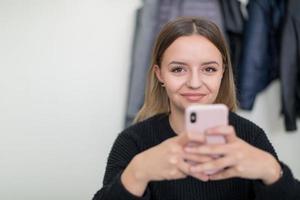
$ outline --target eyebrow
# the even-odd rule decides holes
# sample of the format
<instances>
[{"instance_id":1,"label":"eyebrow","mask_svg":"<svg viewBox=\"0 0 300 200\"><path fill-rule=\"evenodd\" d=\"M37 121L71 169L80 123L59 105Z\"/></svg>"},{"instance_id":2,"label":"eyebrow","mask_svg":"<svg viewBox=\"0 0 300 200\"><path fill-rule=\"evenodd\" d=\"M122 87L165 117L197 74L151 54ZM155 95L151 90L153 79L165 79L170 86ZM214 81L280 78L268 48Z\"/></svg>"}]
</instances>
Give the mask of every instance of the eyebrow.
<instances>
[{"instance_id":1,"label":"eyebrow","mask_svg":"<svg viewBox=\"0 0 300 200\"><path fill-rule=\"evenodd\" d=\"M209 61L207 62L201 63L201 66L213 64L215 64L219 65L220 64L215 61ZM178 61L173 61L168 64L169 65L173 64L182 65L187 65L187 63Z\"/></svg>"},{"instance_id":2,"label":"eyebrow","mask_svg":"<svg viewBox=\"0 0 300 200\"><path fill-rule=\"evenodd\" d=\"M215 61L207 61L209 62L205 62L200 65L204 66L202 65L207 65L214 64L218 65L220 64Z\"/></svg>"},{"instance_id":3,"label":"eyebrow","mask_svg":"<svg viewBox=\"0 0 300 200\"><path fill-rule=\"evenodd\" d=\"M168 64L169 65L173 64L182 65L187 65L185 62L173 61Z\"/></svg>"}]
</instances>

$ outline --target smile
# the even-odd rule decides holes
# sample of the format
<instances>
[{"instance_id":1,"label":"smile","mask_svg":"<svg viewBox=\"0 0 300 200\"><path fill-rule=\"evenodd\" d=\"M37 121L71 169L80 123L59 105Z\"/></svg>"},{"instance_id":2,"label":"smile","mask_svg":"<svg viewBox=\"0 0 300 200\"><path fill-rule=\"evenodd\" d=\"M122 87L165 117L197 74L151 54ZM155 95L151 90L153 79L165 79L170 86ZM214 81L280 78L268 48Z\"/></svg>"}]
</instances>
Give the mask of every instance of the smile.
<instances>
[{"instance_id":1,"label":"smile","mask_svg":"<svg viewBox=\"0 0 300 200\"><path fill-rule=\"evenodd\" d=\"M202 99L205 95L206 94L201 94L189 93L185 93L181 95L185 98L185 99L189 101L196 102Z\"/></svg>"}]
</instances>

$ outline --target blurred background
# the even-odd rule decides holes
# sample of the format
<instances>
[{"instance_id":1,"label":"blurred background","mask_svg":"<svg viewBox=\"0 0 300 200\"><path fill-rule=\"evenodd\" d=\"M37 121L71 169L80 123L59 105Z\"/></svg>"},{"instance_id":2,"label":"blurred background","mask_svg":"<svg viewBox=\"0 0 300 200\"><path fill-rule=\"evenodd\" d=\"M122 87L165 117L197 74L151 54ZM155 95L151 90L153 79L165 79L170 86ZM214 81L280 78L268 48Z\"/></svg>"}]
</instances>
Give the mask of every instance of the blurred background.
<instances>
[{"instance_id":1,"label":"blurred background","mask_svg":"<svg viewBox=\"0 0 300 200\"><path fill-rule=\"evenodd\" d=\"M91 199L96 191L101 188L108 154L114 140L128 122L130 86L134 80L132 66L134 60L133 49L137 49L136 43L138 19L142 19L136 11L149 1L135 0L128 1L114 0L0 0L0 200L44 200ZM288 164L296 177L300 179L300 162L297 155L300 150L300 121L296 120L297 129L287 131L284 115L280 114L282 109L282 80L274 79L262 90L258 92L253 105L237 112L241 115L253 121L264 129L275 148L281 160Z\"/></svg>"}]
</instances>

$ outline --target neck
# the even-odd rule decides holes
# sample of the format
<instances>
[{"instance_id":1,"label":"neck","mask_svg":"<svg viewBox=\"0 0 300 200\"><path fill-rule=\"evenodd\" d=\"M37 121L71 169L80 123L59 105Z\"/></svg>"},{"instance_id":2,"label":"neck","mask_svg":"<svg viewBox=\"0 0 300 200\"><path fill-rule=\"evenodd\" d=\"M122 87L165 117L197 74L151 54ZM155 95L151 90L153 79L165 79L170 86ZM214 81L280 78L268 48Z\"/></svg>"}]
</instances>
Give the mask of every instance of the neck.
<instances>
[{"instance_id":1,"label":"neck","mask_svg":"<svg viewBox=\"0 0 300 200\"><path fill-rule=\"evenodd\" d=\"M170 125L171 127L177 135L183 133L185 130L185 123L184 112L183 112L175 109L171 109L171 112L169 118Z\"/></svg>"}]
</instances>

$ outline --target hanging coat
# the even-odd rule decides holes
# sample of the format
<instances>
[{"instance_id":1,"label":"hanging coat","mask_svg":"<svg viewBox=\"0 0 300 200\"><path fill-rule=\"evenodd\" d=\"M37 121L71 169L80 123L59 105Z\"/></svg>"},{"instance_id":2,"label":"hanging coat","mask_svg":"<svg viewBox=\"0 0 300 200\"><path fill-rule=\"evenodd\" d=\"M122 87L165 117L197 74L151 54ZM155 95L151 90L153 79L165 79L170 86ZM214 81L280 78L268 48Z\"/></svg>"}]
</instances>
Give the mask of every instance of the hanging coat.
<instances>
[{"instance_id":1,"label":"hanging coat","mask_svg":"<svg viewBox=\"0 0 300 200\"><path fill-rule=\"evenodd\" d=\"M240 63L237 68L238 77L237 78L237 92L240 108L247 110L251 110L253 107L256 95L267 87L270 83L270 82L279 77L279 63L280 35L282 27L282 23L284 14L284 0L250 0L248 4L248 19L245 24L241 57Z\"/></svg>"},{"instance_id":2,"label":"hanging coat","mask_svg":"<svg viewBox=\"0 0 300 200\"><path fill-rule=\"evenodd\" d=\"M284 115L285 123L285 127L287 131L293 131L297 130L296 118L300 116L300 11L300 0L289 0L288 5L284 26L281 44L282 48L281 51L280 70L281 84L282 106L282 110Z\"/></svg>"}]
</instances>

